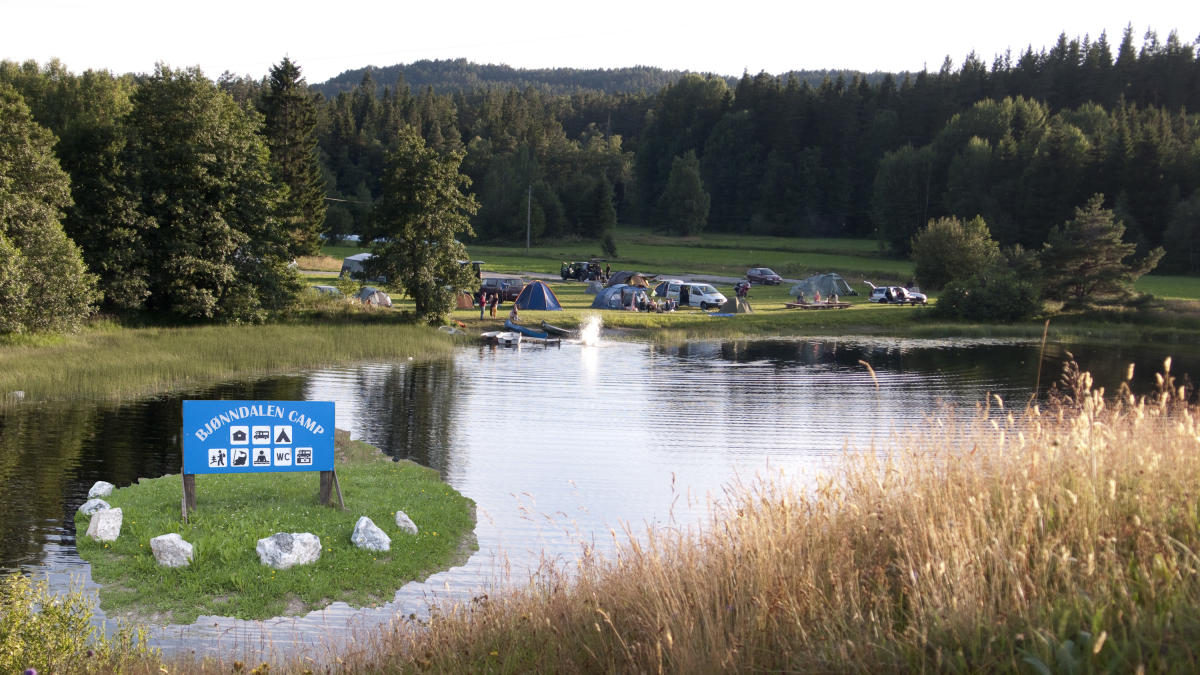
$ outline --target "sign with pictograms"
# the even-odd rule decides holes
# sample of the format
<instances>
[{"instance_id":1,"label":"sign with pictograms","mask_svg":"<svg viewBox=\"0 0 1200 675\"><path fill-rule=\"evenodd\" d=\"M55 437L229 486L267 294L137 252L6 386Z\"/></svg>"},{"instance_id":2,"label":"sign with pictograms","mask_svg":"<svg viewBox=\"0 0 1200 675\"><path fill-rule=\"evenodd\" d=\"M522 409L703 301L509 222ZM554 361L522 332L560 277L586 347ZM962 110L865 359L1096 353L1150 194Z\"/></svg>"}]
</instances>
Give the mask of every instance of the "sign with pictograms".
<instances>
[{"instance_id":1,"label":"sign with pictograms","mask_svg":"<svg viewBox=\"0 0 1200 675\"><path fill-rule=\"evenodd\" d=\"M237 401L183 400L183 474L237 473L283 471L332 471L334 466L334 437L335 409L332 401Z\"/></svg>"}]
</instances>

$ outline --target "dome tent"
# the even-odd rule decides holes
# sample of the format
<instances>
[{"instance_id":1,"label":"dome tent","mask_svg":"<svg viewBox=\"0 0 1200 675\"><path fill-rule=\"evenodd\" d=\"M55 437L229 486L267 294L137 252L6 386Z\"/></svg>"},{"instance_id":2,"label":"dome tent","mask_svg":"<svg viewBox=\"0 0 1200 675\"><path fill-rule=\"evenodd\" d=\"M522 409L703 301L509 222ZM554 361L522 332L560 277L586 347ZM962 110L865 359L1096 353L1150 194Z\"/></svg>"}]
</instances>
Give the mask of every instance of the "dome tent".
<instances>
[{"instance_id":1,"label":"dome tent","mask_svg":"<svg viewBox=\"0 0 1200 675\"><path fill-rule=\"evenodd\" d=\"M552 289L542 281L536 280L526 285L514 302L514 306L519 309L529 310L562 311L562 307Z\"/></svg>"},{"instance_id":2,"label":"dome tent","mask_svg":"<svg viewBox=\"0 0 1200 675\"><path fill-rule=\"evenodd\" d=\"M598 293L590 308L599 309L627 309L632 305L643 304L649 301L645 288L621 284L604 289Z\"/></svg>"},{"instance_id":3,"label":"dome tent","mask_svg":"<svg viewBox=\"0 0 1200 675\"><path fill-rule=\"evenodd\" d=\"M790 288L789 295L798 296L801 292L807 299L812 299L818 291L823 298L828 298L834 295L858 295L838 273L826 273L808 277Z\"/></svg>"}]
</instances>

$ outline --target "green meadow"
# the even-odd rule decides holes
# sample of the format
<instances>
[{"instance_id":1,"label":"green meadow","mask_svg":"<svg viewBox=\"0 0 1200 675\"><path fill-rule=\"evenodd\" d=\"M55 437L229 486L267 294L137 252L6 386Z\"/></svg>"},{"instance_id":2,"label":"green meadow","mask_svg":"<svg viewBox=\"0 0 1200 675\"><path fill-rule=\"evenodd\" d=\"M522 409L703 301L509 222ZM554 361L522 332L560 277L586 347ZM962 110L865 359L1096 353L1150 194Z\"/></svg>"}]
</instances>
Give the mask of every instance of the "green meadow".
<instances>
[{"instance_id":1,"label":"green meadow","mask_svg":"<svg viewBox=\"0 0 1200 675\"><path fill-rule=\"evenodd\" d=\"M401 585L445 568L473 551L474 503L441 481L436 471L408 462L395 462L373 448L339 433L337 473L346 510L317 504L318 475L309 472L196 476L197 509L184 523L180 513L181 481L179 475L143 480L115 491L106 501L124 511L120 538L105 544L84 536L90 517L76 514L79 556L91 563L93 577L100 585L101 607L108 615L162 623L191 623L202 613L250 620L301 614L339 600L361 607L390 602ZM312 532L323 545L319 561L278 571L261 564L255 551L256 541L279 532ZM193 562L185 568L159 567L151 553L149 539L175 531L194 546ZM349 539L359 516L367 516L391 538L390 552L359 550ZM393 515L400 509L416 523L421 533L413 536L397 529Z\"/></svg>"}]
</instances>

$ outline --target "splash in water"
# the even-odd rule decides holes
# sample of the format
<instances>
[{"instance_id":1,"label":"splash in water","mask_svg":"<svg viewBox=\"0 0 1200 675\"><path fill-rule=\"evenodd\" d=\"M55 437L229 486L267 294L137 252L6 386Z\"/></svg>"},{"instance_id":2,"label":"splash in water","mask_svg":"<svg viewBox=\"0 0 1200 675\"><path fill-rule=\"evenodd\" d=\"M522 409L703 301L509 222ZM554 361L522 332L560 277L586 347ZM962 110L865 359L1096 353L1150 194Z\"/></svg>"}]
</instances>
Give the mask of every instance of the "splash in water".
<instances>
[{"instance_id":1,"label":"splash in water","mask_svg":"<svg viewBox=\"0 0 1200 675\"><path fill-rule=\"evenodd\" d=\"M590 346L594 346L600 344L600 333L602 325L602 318L598 315L591 315L585 318L580 330L580 335L582 343Z\"/></svg>"}]
</instances>

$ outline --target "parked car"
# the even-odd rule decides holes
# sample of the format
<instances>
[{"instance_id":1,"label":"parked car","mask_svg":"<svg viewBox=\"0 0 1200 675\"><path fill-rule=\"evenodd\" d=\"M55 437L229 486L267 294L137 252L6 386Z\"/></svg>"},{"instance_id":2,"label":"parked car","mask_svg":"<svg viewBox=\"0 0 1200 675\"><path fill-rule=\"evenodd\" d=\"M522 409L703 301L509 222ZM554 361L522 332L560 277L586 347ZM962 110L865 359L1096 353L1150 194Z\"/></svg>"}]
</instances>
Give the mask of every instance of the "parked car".
<instances>
[{"instance_id":1,"label":"parked car","mask_svg":"<svg viewBox=\"0 0 1200 675\"><path fill-rule=\"evenodd\" d=\"M924 293L899 286L876 286L868 282L864 282L872 288L871 293L868 298L868 302L879 303L905 304L914 305L919 304L923 305L927 304L927 297Z\"/></svg>"},{"instance_id":2,"label":"parked car","mask_svg":"<svg viewBox=\"0 0 1200 675\"><path fill-rule=\"evenodd\" d=\"M506 301L514 301L519 295L525 284L521 279L498 277L483 278L480 289L490 294L499 294L501 304Z\"/></svg>"},{"instance_id":3,"label":"parked car","mask_svg":"<svg viewBox=\"0 0 1200 675\"><path fill-rule=\"evenodd\" d=\"M580 281L599 280L603 275L603 264L607 260L599 258L594 258L587 261L580 261L568 263L564 262L560 268L560 275L563 280L574 279Z\"/></svg>"},{"instance_id":4,"label":"parked car","mask_svg":"<svg viewBox=\"0 0 1200 675\"><path fill-rule=\"evenodd\" d=\"M686 282L678 280L668 280L657 285L654 294L659 297L664 297L672 300L684 306L697 306L703 309L715 308L721 306L727 301L726 297L710 284L694 282ZM685 288L687 292L687 302L680 301Z\"/></svg>"},{"instance_id":5,"label":"parked car","mask_svg":"<svg viewBox=\"0 0 1200 675\"><path fill-rule=\"evenodd\" d=\"M782 277L776 273L771 268L761 267L749 269L746 274L747 281L752 284L779 285L782 281Z\"/></svg>"}]
</instances>

